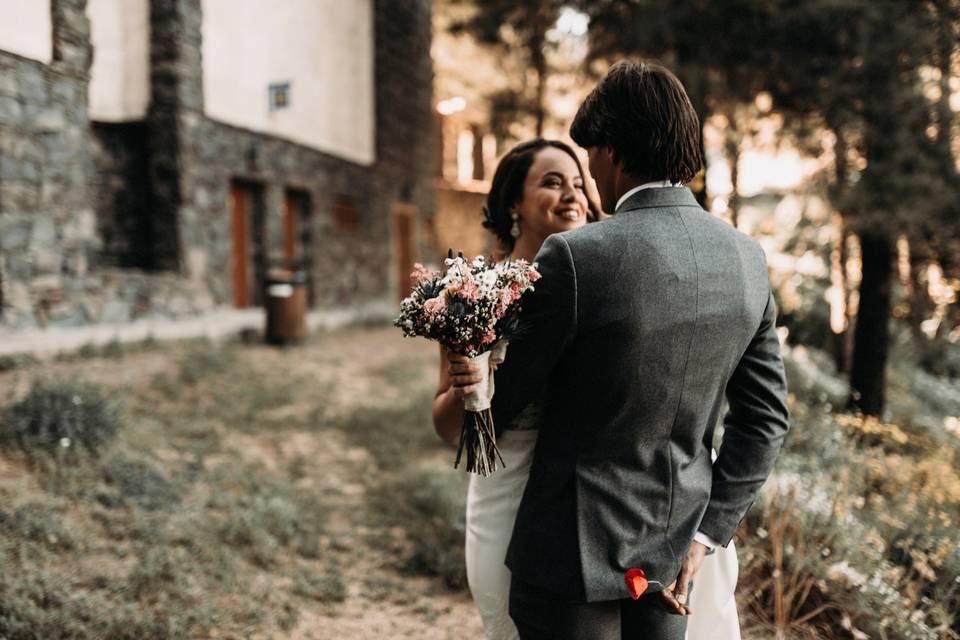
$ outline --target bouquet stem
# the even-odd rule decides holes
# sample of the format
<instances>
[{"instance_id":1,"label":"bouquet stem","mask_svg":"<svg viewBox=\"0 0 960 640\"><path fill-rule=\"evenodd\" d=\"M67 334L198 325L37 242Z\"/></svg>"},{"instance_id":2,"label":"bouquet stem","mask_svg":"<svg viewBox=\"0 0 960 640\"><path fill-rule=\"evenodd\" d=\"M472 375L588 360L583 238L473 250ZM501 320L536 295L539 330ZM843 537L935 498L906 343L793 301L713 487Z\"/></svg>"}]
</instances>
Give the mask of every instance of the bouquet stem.
<instances>
[{"instance_id":1,"label":"bouquet stem","mask_svg":"<svg viewBox=\"0 0 960 640\"><path fill-rule=\"evenodd\" d=\"M464 398L465 410L456 460L453 467L458 468L464 452L466 452L466 471L488 477L500 468L505 466L502 456L497 446L495 428L491 410L491 401L494 394L494 381L491 370L491 361L495 364L503 361L506 344L496 346L493 354L489 351L472 358L471 363L477 366L484 373L482 381L478 385L476 390ZM496 464L499 459L500 467Z\"/></svg>"},{"instance_id":2,"label":"bouquet stem","mask_svg":"<svg viewBox=\"0 0 960 640\"><path fill-rule=\"evenodd\" d=\"M506 467L496 442L495 429L491 412L489 408L482 411L465 411L464 419L454 468L459 466L464 450L466 454L466 471L479 474L484 477L488 477L498 469L497 459L502 467Z\"/></svg>"}]
</instances>

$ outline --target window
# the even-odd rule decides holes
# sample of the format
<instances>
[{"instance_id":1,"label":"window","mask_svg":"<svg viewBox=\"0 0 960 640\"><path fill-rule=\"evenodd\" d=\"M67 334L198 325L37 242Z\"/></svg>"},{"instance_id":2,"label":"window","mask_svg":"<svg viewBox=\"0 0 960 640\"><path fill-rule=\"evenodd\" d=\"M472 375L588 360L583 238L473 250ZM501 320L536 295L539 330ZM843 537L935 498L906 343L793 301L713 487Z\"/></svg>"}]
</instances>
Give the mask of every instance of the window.
<instances>
[{"instance_id":1,"label":"window","mask_svg":"<svg viewBox=\"0 0 960 640\"><path fill-rule=\"evenodd\" d=\"M350 232L355 231L358 225L358 216L357 207L354 199L348 196L340 195L335 200L333 207L333 216L335 227L338 231Z\"/></svg>"}]
</instances>

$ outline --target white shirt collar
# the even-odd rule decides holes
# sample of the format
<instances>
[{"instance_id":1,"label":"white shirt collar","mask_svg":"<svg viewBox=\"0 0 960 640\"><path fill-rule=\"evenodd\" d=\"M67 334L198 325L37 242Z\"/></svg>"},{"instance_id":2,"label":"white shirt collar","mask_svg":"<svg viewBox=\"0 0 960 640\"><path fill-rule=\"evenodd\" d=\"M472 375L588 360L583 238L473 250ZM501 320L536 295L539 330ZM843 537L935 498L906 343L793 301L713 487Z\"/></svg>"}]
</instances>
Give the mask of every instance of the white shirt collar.
<instances>
[{"instance_id":1,"label":"white shirt collar","mask_svg":"<svg viewBox=\"0 0 960 640\"><path fill-rule=\"evenodd\" d=\"M679 185L674 185L668 180L661 181L655 181L642 184L629 190L619 198L613 212L616 212L626 200L636 193L642 190L652 188L660 188L677 186Z\"/></svg>"}]
</instances>

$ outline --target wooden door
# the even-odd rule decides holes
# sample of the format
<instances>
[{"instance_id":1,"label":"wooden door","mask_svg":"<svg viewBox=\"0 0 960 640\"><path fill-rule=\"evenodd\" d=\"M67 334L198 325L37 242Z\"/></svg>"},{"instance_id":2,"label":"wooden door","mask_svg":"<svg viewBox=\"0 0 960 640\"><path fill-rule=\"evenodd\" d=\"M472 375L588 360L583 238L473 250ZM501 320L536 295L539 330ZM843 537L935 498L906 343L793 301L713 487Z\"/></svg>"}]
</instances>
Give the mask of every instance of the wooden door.
<instances>
[{"instance_id":1,"label":"wooden door","mask_svg":"<svg viewBox=\"0 0 960 640\"><path fill-rule=\"evenodd\" d=\"M300 204L296 195L293 191L288 190L285 192L284 205L283 225L284 247L284 255L285 267L291 271L297 268L300 257L298 249L298 230L300 226Z\"/></svg>"},{"instance_id":2,"label":"wooden door","mask_svg":"<svg viewBox=\"0 0 960 640\"><path fill-rule=\"evenodd\" d=\"M251 193L247 186L238 182L232 182L230 188L229 205L231 216L231 269L234 307L239 308L246 308L250 306L250 227Z\"/></svg>"},{"instance_id":3,"label":"wooden door","mask_svg":"<svg viewBox=\"0 0 960 640\"><path fill-rule=\"evenodd\" d=\"M402 299L410 294L411 288L409 276L413 268L416 254L414 232L415 210L412 205L399 203L393 206L394 234L394 253L396 261L396 269L398 288L398 298Z\"/></svg>"},{"instance_id":4,"label":"wooden door","mask_svg":"<svg viewBox=\"0 0 960 640\"><path fill-rule=\"evenodd\" d=\"M231 272L234 304L235 308L245 308L262 305L263 289L266 276L266 222L263 184L242 180L232 180L230 184L229 204L231 219Z\"/></svg>"}]
</instances>

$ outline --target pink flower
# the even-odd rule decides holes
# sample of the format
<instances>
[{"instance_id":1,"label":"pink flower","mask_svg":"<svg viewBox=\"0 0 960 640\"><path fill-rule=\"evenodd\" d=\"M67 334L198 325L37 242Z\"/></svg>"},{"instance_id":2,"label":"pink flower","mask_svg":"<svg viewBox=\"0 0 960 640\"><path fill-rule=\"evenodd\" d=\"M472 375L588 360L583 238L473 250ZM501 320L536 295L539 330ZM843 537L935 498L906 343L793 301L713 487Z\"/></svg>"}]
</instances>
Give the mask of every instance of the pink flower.
<instances>
[{"instance_id":1,"label":"pink flower","mask_svg":"<svg viewBox=\"0 0 960 640\"><path fill-rule=\"evenodd\" d=\"M427 268L420 263L414 263L414 269L410 275L411 284L416 284L423 280L435 278L438 272Z\"/></svg>"},{"instance_id":2,"label":"pink flower","mask_svg":"<svg viewBox=\"0 0 960 640\"><path fill-rule=\"evenodd\" d=\"M479 290L477 284L472 279L464 282L457 292L458 296L463 299L468 301L475 302L479 299Z\"/></svg>"},{"instance_id":3,"label":"pink flower","mask_svg":"<svg viewBox=\"0 0 960 640\"><path fill-rule=\"evenodd\" d=\"M424 304L424 312L430 317L434 317L442 311L446 305L442 295L428 300Z\"/></svg>"},{"instance_id":4,"label":"pink flower","mask_svg":"<svg viewBox=\"0 0 960 640\"><path fill-rule=\"evenodd\" d=\"M537 271L531 268L528 272L528 277L531 282L536 282L541 278L541 274Z\"/></svg>"},{"instance_id":5,"label":"pink flower","mask_svg":"<svg viewBox=\"0 0 960 640\"><path fill-rule=\"evenodd\" d=\"M491 330L484 336L482 340L482 344L486 345L491 344L496 341L497 337L495 331Z\"/></svg>"}]
</instances>

